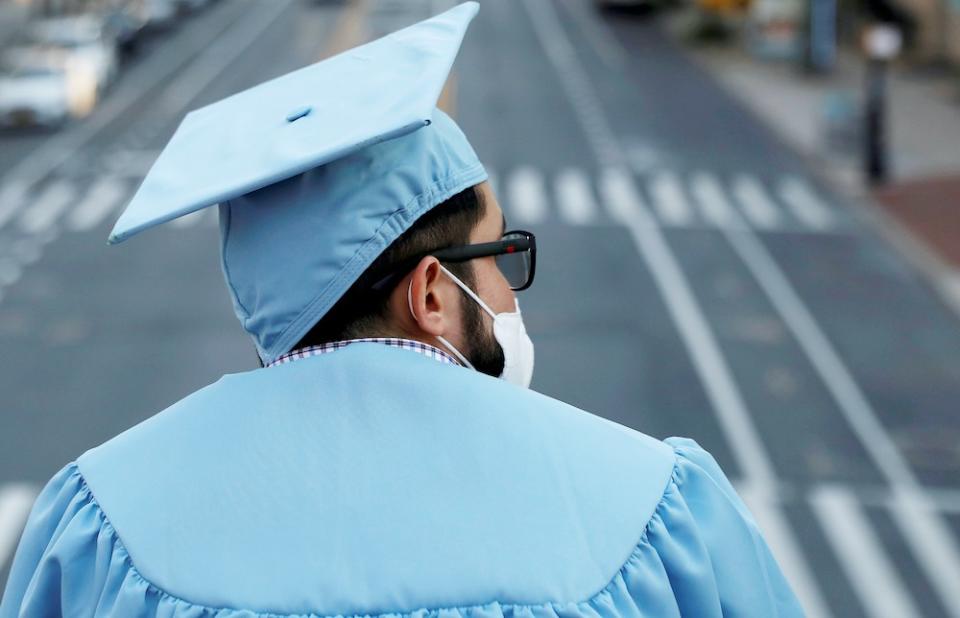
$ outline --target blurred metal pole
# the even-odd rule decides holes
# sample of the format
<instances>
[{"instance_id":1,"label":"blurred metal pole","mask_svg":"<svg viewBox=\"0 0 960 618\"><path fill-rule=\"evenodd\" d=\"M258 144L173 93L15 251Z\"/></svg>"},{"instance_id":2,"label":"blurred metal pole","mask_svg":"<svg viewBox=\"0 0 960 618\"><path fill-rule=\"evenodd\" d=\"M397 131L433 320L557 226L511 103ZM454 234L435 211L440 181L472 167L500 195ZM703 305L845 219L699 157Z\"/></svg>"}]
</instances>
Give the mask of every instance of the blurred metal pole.
<instances>
[{"instance_id":1,"label":"blurred metal pole","mask_svg":"<svg viewBox=\"0 0 960 618\"><path fill-rule=\"evenodd\" d=\"M865 83L864 113L865 131L865 150L864 163L868 185L878 185L886 182L889 176L887 110L887 75L890 61L899 53L902 45L902 36L898 28L890 24L876 24L867 28L863 38L863 47L868 59Z\"/></svg>"},{"instance_id":2,"label":"blurred metal pole","mask_svg":"<svg viewBox=\"0 0 960 618\"><path fill-rule=\"evenodd\" d=\"M868 183L873 186L883 184L888 178L888 169L886 111L886 83L887 61L879 59L872 58L868 60L866 73L865 122L865 170Z\"/></svg>"}]
</instances>

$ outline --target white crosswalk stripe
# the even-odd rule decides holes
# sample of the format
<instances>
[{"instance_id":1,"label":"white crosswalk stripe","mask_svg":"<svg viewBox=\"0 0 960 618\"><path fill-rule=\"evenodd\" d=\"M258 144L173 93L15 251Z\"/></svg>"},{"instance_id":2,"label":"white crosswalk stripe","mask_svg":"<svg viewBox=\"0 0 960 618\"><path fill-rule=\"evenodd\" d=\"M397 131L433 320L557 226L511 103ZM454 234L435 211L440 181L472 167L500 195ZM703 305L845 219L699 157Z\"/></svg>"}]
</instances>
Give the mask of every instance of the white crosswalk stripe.
<instances>
[{"instance_id":1,"label":"white crosswalk stripe","mask_svg":"<svg viewBox=\"0 0 960 618\"><path fill-rule=\"evenodd\" d=\"M829 615L826 603L820 593L805 557L786 524L785 518L779 512L781 506L752 487L738 484L737 491L749 509L779 565L805 610L807 618L823 618Z\"/></svg>"},{"instance_id":2,"label":"white crosswalk stripe","mask_svg":"<svg viewBox=\"0 0 960 618\"><path fill-rule=\"evenodd\" d=\"M782 180L779 189L780 196L797 219L802 223L816 230L825 230L833 226L835 217L829 208L818 197L808 183L799 178L790 176Z\"/></svg>"},{"instance_id":3,"label":"white crosswalk stripe","mask_svg":"<svg viewBox=\"0 0 960 618\"><path fill-rule=\"evenodd\" d=\"M24 203L27 196L27 184L17 181L12 181L4 184L0 189L0 228L3 228L17 213Z\"/></svg>"},{"instance_id":4,"label":"white crosswalk stripe","mask_svg":"<svg viewBox=\"0 0 960 618\"><path fill-rule=\"evenodd\" d=\"M519 223L528 225L542 223L548 215L548 205L543 176L541 172L531 167L523 166L514 170L506 179L506 195L511 219Z\"/></svg>"},{"instance_id":5,"label":"white crosswalk stripe","mask_svg":"<svg viewBox=\"0 0 960 618\"><path fill-rule=\"evenodd\" d=\"M960 548L940 514L936 512L927 496L917 496L915 492L901 491L895 494L890 506L891 514L900 531L924 572L952 616L956 617L960 616Z\"/></svg>"},{"instance_id":6,"label":"white crosswalk stripe","mask_svg":"<svg viewBox=\"0 0 960 618\"><path fill-rule=\"evenodd\" d=\"M562 221L573 225L585 225L595 221L597 217L598 210L589 178L582 170L571 168L560 171L555 180L555 191L559 213Z\"/></svg>"},{"instance_id":7,"label":"white crosswalk stripe","mask_svg":"<svg viewBox=\"0 0 960 618\"><path fill-rule=\"evenodd\" d=\"M128 186L115 176L107 176L97 181L71 212L68 223L70 229L76 231L83 231L91 229L97 225L109 214L117 209L123 199L128 193Z\"/></svg>"},{"instance_id":8,"label":"white crosswalk stripe","mask_svg":"<svg viewBox=\"0 0 960 618\"><path fill-rule=\"evenodd\" d=\"M735 216L731 211L731 206L726 196L724 189L717 178L711 174L704 172L698 172L690 179L691 191L703 217L708 223L717 227L730 227L735 221Z\"/></svg>"},{"instance_id":9,"label":"white crosswalk stripe","mask_svg":"<svg viewBox=\"0 0 960 618\"><path fill-rule=\"evenodd\" d=\"M664 224L674 226L690 226L693 222L693 213L685 194L681 183L677 175L670 172L660 172L651 177L648 188L655 211Z\"/></svg>"},{"instance_id":10,"label":"white crosswalk stripe","mask_svg":"<svg viewBox=\"0 0 960 618\"><path fill-rule=\"evenodd\" d=\"M37 489L34 485L18 483L5 485L0 488L0 568L11 560L14 550L37 494Z\"/></svg>"},{"instance_id":11,"label":"white crosswalk stripe","mask_svg":"<svg viewBox=\"0 0 960 618\"><path fill-rule=\"evenodd\" d=\"M811 497L812 509L835 552L843 570L867 612L871 616L891 618L912 618L920 615L908 591L904 586L894 566L883 549L860 505L850 491L838 486L825 486L816 489Z\"/></svg>"},{"instance_id":12,"label":"white crosswalk stripe","mask_svg":"<svg viewBox=\"0 0 960 618\"><path fill-rule=\"evenodd\" d=\"M72 183L63 179L52 181L35 199L27 202L28 206L19 219L20 228L25 232L35 234L47 230L54 224L75 198L76 191Z\"/></svg>"},{"instance_id":13,"label":"white crosswalk stripe","mask_svg":"<svg viewBox=\"0 0 960 618\"><path fill-rule=\"evenodd\" d=\"M732 192L736 200L740 204L743 215L754 227L760 230L771 230L780 227L782 223L780 211L759 180L754 176L743 174L736 177L732 184Z\"/></svg>"}]
</instances>

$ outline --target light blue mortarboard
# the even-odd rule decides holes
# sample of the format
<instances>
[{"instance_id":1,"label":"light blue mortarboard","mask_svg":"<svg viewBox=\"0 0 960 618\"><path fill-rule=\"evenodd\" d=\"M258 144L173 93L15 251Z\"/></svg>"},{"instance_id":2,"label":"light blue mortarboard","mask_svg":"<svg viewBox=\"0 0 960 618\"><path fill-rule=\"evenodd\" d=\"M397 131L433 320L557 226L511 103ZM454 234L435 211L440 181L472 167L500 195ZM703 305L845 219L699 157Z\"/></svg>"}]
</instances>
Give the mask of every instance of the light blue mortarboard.
<instances>
[{"instance_id":1,"label":"light blue mortarboard","mask_svg":"<svg viewBox=\"0 0 960 618\"><path fill-rule=\"evenodd\" d=\"M461 129L436 105L467 27L479 8L477 2L467 2L435 17L336 56L269 81L187 114L112 230L109 243L118 243L143 230L219 203L222 267L238 318L254 340L265 363L288 351L337 301L381 252L428 210L453 195L488 178Z\"/></svg>"}]
</instances>

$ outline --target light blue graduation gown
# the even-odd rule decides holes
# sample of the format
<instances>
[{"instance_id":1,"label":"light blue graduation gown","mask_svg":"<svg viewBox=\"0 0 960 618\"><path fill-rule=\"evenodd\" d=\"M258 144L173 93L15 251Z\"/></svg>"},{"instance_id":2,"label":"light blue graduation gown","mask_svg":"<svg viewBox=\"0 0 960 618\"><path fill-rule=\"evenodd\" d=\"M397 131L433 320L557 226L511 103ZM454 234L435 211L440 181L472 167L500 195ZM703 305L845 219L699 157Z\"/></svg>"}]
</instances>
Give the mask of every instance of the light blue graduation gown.
<instances>
[{"instance_id":1,"label":"light blue graduation gown","mask_svg":"<svg viewBox=\"0 0 960 618\"><path fill-rule=\"evenodd\" d=\"M410 352L377 344L356 344L338 352L223 378L77 459L52 479L37 500L16 555L0 610L0 616L165 616L169 617L368 616L462 618L561 618L713 616L799 616L803 613L750 515L711 456L687 438L660 441L539 394Z\"/></svg>"}]
</instances>

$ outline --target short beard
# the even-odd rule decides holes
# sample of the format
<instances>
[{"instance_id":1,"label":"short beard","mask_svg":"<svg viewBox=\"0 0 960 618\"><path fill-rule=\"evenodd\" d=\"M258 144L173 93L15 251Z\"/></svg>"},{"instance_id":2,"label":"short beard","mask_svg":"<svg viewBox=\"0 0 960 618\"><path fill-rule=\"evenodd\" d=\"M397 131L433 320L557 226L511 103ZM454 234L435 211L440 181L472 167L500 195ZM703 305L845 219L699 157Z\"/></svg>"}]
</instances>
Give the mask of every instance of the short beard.
<instances>
[{"instance_id":1,"label":"short beard","mask_svg":"<svg viewBox=\"0 0 960 618\"><path fill-rule=\"evenodd\" d=\"M464 303L463 318L463 330L467 344L466 357L477 371L495 377L500 377L503 372L505 364L505 359L503 351L493 334L485 328L482 310L478 303L463 292L462 298Z\"/></svg>"}]
</instances>

